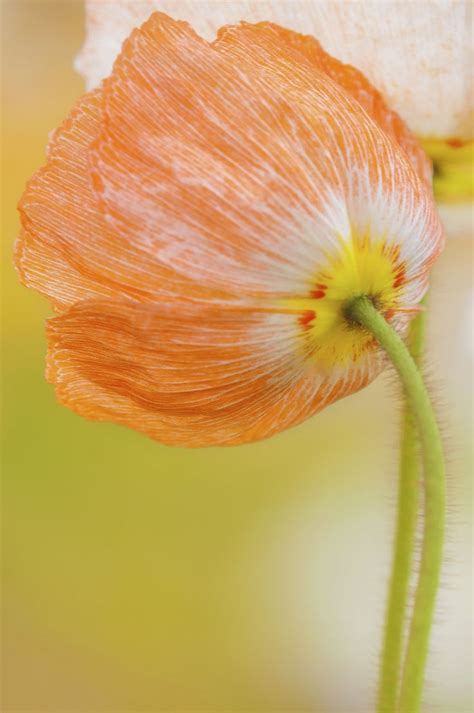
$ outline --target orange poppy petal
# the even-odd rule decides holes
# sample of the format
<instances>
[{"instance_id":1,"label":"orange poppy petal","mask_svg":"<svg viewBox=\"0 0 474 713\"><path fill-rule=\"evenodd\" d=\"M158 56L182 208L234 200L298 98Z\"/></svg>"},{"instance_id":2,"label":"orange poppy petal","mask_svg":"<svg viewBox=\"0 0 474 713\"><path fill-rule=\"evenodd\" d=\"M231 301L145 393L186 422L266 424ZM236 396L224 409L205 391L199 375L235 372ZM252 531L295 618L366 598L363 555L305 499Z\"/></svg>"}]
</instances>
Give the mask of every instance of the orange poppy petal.
<instances>
[{"instance_id":1,"label":"orange poppy petal","mask_svg":"<svg viewBox=\"0 0 474 713\"><path fill-rule=\"evenodd\" d=\"M405 288L407 301L416 304L426 292L429 270L443 248L445 237L434 203L431 186L432 164L414 136L399 116L386 105L382 97L359 70L332 57L324 51L317 40L268 22L253 24L242 22L238 25L221 28L213 45L218 51L231 58L241 69L259 73L266 81L293 87L299 83L303 92L316 88L320 91L326 89L328 105L334 110L335 124L331 131L337 134L339 147L333 145L331 159L337 163L339 152L348 182L344 189L350 231L353 236L370 235L373 241L382 236L386 243L399 247L407 266ZM337 116L337 95L334 91L334 85L355 100L383 133L379 133L358 115L356 126L351 120L349 106L341 107L341 116ZM312 138L316 142L320 129L318 122L325 120L324 109L320 106ZM405 166L407 159L423 184L417 184ZM304 94L299 108L305 117L308 109ZM305 65L310 73L310 84L305 87ZM362 176L367 183L365 192ZM388 139L390 148L384 143Z\"/></svg>"},{"instance_id":2,"label":"orange poppy petal","mask_svg":"<svg viewBox=\"0 0 474 713\"><path fill-rule=\"evenodd\" d=\"M48 149L47 164L31 178L19 204L23 229L16 246L15 261L23 283L49 297L58 311L79 300L103 296L128 296L140 300L150 299L160 293L167 294L177 292L191 296L209 297L209 291L189 280L184 281L168 268L159 265L153 253L145 249L139 241L120 236L107 224L99 210L97 198L91 184L89 169L89 150L98 133L101 113L102 93L97 90L82 97L59 129L53 133Z\"/></svg>"},{"instance_id":3,"label":"orange poppy petal","mask_svg":"<svg viewBox=\"0 0 474 713\"><path fill-rule=\"evenodd\" d=\"M326 405L364 386L378 371L376 359L366 359L360 367L347 370L337 378L333 374L321 376L296 348L301 329L295 314L271 313L240 307L223 310L213 307L183 303L140 304L129 301L98 300L79 303L48 323L49 356L48 361L48 379L55 384L59 401L87 418L110 421L133 428L170 445L192 446L229 445L257 440L299 423Z\"/></svg>"},{"instance_id":4,"label":"orange poppy petal","mask_svg":"<svg viewBox=\"0 0 474 713\"><path fill-rule=\"evenodd\" d=\"M238 26L225 27L220 30L215 44L233 53L241 66L258 57L263 49L272 56L283 52L293 56L293 62L307 60L316 70L324 73L358 101L372 119L377 122L381 129L405 150L418 173L430 185L433 172L431 162L412 133L398 114L388 107L381 94L358 69L337 59L326 52L314 37L298 33L268 22L253 24L243 22ZM264 61L268 62L268 53Z\"/></svg>"},{"instance_id":5,"label":"orange poppy petal","mask_svg":"<svg viewBox=\"0 0 474 713\"><path fill-rule=\"evenodd\" d=\"M345 240L354 228L364 235L373 224L389 242L409 243L417 255L412 274L421 273L443 240L428 196L403 150L386 136L354 98L299 53L276 44L265 47L265 62L253 49L253 39L247 40L248 61L236 61L234 48L220 41L213 46L197 36L189 26L157 12L126 41L109 80L104 84L105 114L103 129L93 154L94 178L108 221L125 240L146 243L164 265L214 288L231 290L237 294L306 295L315 272L342 235Z\"/></svg>"}]
</instances>

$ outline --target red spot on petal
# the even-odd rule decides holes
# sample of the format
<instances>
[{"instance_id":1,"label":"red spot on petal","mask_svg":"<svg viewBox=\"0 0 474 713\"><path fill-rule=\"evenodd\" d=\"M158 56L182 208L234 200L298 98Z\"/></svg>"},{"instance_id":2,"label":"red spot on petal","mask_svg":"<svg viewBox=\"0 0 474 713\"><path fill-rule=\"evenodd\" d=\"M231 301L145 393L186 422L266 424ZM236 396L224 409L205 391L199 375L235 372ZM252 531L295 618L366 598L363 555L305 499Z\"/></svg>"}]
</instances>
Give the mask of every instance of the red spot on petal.
<instances>
[{"instance_id":1,"label":"red spot on petal","mask_svg":"<svg viewBox=\"0 0 474 713\"><path fill-rule=\"evenodd\" d=\"M466 142L460 139L456 138L452 138L447 140L446 139L446 144L451 147L454 148L459 148L463 147L466 143Z\"/></svg>"},{"instance_id":2,"label":"red spot on petal","mask_svg":"<svg viewBox=\"0 0 474 713\"><path fill-rule=\"evenodd\" d=\"M321 289L316 289L318 290L312 290L310 294L312 298L317 299L321 299L325 297L325 290Z\"/></svg>"},{"instance_id":3,"label":"red spot on petal","mask_svg":"<svg viewBox=\"0 0 474 713\"><path fill-rule=\"evenodd\" d=\"M405 281L405 270L402 266L397 272L393 283L393 287L396 289L400 287Z\"/></svg>"},{"instance_id":4,"label":"red spot on petal","mask_svg":"<svg viewBox=\"0 0 474 713\"><path fill-rule=\"evenodd\" d=\"M305 327L308 327L311 322L316 318L316 314L313 310L309 310L300 316L298 320L301 325Z\"/></svg>"}]
</instances>

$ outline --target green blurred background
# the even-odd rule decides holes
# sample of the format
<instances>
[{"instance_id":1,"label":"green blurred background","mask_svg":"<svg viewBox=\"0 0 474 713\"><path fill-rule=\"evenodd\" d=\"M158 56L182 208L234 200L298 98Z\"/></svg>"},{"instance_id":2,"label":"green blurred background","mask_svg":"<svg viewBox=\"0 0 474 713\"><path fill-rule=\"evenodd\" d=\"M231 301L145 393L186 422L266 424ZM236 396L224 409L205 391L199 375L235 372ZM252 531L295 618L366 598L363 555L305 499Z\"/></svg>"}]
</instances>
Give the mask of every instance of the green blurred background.
<instances>
[{"instance_id":1,"label":"green blurred background","mask_svg":"<svg viewBox=\"0 0 474 713\"><path fill-rule=\"evenodd\" d=\"M183 450L166 448L118 426L88 423L55 403L53 389L44 381L44 322L51 312L45 300L17 284L10 253L19 226L15 206L27 178L43 161L48 132L58 125L83 87L71 65L83 38L83 6L79 1L10 0L3 3L3 288L4 292L3 377L4 436L3 465L3 710L8 711L114 711L214 711L368 713L372 706L394 513L398 404L396 383L384 376L365 391L331 407L302 426L263 443L232 449ZM471 670L472 520L470 439L472 428L471 235L455 228L436 272L433 285L428 362L450 455L448 552L428 674L426 709L443 713L466 713L472 710Z\"/></svg>"}]
</instances>

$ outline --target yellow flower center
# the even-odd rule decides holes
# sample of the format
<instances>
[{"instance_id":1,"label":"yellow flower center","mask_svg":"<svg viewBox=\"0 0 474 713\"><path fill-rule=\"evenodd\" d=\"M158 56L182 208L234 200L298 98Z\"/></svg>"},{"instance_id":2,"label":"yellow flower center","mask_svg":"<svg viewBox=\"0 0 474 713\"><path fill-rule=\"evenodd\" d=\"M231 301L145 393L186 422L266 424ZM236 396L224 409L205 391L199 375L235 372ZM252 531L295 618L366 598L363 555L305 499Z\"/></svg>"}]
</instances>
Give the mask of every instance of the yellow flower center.
<instances>
[{"instance_id":1,"label":"yellow flower center","mask_svg":"<svg viewBox=\"0 0 474 713\"><path fill-rule=\"evenodd\" d=\"M320 368L329 370L337 366L347 366L358 361L367 350L372 348L373 338L358 327L350 325L344 314L344 307L349 300L362 294L371 298L379 310L389 317L397 306L399 291L405 280L405 268L400 259L398 246L391 246L382 240L375 242L366 237L341 242L340 250L334 256L329 256L325 267L316 274L308 298L291 299L291 309L305 310L299 318L301 328L302 344L306 357L313 358Z\"/></svg>"}]
</instances>

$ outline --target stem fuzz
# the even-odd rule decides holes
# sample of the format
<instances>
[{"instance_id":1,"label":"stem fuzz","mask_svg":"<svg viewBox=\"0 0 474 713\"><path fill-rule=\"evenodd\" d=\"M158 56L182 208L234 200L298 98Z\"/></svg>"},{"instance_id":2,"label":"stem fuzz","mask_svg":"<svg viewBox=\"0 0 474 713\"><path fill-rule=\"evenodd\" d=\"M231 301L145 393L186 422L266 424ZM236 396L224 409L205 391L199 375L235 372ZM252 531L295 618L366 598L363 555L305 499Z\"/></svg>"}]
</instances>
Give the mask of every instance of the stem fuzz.
<instances>
[{"instance_id":1,"label":"stem fuzz","mask_svg":"<svg viewBox=\"0 0 474 713\"><path fill-rule=\"evenodd\" d=\"M417 365L400 337L377 310L372 300L365 296L360 296L351 301L346 307L345 312L350 323L357 323L372 335L389 356L400 377L405 393L407 402L417 426L421 446L424 470L424 525L421 564L401 683L398 710L402 713L418 713L420 707L428 649L436 596L439 583L443 549L445 514L445 468L442 442L431 401Z\"/></svg>"}]
</instances>

